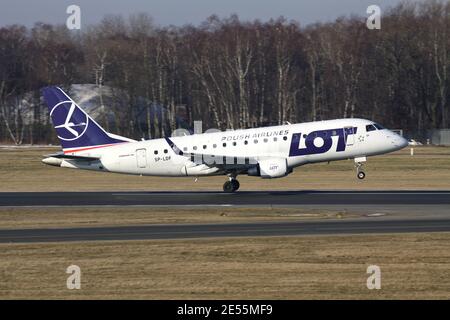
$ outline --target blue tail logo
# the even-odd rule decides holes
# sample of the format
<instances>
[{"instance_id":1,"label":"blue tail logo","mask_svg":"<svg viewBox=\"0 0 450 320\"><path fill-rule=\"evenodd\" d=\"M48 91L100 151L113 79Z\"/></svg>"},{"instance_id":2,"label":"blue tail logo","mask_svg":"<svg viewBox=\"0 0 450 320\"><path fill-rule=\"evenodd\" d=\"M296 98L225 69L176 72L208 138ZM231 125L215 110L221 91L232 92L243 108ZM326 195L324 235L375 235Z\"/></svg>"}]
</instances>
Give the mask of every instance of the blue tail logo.
<instances>
[{"instance_id":1,"label":"blue tail logo","mask_svg":"<svg viewBox=\"0 0 450 320\"><path fill-rule=\"evenodd\" d=\"M111 145L119 143L136 141L127 138L112 134L107 132L69 97L63 90L58 87L48 87L43 89L43 95L49 109L53 124L59 138L62 146L65 151L74 152Z\"/></svg>"},{"instance_id":2,"label":"blue tail logo","mask_svg":"<svg viewBox=\"0 0 450 320\"><path fill-rule=\"evenodd\" d=\"M89 123L89 119L87 115L78 108L76 106L73 102L69 101L63 101L54 106L52 110L50 111L50 115L54 122L55 128L60 139L66 141L72 141L81 138L88 128Z\"/></svg>"}]
</instances>

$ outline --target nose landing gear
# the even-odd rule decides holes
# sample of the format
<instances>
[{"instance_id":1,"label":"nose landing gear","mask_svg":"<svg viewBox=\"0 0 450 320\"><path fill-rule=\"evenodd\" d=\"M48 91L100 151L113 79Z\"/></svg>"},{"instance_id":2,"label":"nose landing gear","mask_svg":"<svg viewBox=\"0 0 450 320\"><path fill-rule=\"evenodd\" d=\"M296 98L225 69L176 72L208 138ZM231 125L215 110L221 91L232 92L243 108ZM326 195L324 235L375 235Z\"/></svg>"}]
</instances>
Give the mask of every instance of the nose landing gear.
<instances>
[{"instance_id":1,"label":"nose landing gear","mask_svg":"<svg viewBox=\"0 0 450 320\"><path fill-rule=\"evenodd\" d=\"M362 168L364 162L366 162L366 157L359 157L354 159L355 163L355 165L357 173L357 178L361 180L365 178L365 173Z\"/></svg>"},{"instance_id":2,"label":"nose landing gear","mask_svg":"<svg viewBox=\"0 0 450 320\"><path fill-rule=\"evenodd\" d=\"M227 193L231 193L236 191L239 189L240 185L239 181L236 178L236 176L229 176L229 180L224 183L223 187L223 191Z\"/></svg>"}]
</instances>

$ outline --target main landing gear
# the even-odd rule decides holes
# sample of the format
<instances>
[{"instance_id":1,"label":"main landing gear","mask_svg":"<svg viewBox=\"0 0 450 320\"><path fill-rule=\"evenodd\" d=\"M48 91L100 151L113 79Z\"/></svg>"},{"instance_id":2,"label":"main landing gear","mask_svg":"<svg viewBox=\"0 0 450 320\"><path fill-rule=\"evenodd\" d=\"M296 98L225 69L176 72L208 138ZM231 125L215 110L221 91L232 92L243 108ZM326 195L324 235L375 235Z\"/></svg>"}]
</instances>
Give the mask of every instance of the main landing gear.
<instances>
[{"instance_id":1,"label":"main landing gear","mask_svg":"<svg viewBox=\"0 0 450 320\"><path fill-rule=\"evenodd\" d=\"M238 190L240 186L240 184L238 180L237 181L236 176L229 175L229 180L224 183L223 187L223 191L227 193L232 193Z\"/></svg>"},{"instance_id":2,"label":"main landing gear","mask_svg":"<svg viewBox=\"0 0 450 320\"><path fill-rule=\"evenodd\" d=\"M362 168L364 162L366 162L366 157L359 157L354 159L355 163L355 165L357 173L357 178L361 180L365 178L365 173Z\"/></svg>"}]
</instances>

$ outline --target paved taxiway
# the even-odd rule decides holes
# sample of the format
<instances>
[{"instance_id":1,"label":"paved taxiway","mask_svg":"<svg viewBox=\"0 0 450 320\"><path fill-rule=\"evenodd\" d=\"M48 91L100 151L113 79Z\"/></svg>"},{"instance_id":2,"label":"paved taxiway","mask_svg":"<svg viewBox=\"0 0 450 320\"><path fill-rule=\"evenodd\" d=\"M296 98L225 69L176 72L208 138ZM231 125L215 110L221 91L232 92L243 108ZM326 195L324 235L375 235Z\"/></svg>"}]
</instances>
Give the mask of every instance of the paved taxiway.
<instances>
[{"instance_id":1,"label":"paved taxiway","mask_svg":"<svg viewBox=\"0 0 450 320\"><path fill-rule=\"evenodd\" d=\"M0 193L0 207L92 206L172 206L180 208L192 206L206 207L211 206L284 206L326 208L357 208L362 212L367 212L367 216L356 219L274 222L217 224L190 224L96 227L45 229L0 230L0 243L59 242L74 241L184 239L195 238L317 235L388 233L415 232L450 232L450 191L278 191L262 192L240 192L233 194L228 194L213 192L62 192L58 193L44 192L24 192ZM378 215L389 207L390 211Z\"/></svg>"},{"instance_id":2,"label":"paved taxiway","mask_svg":"<svg viewBox=\"0 0 450 320\"><path fill-rule=\"evenodd\" d=\"M200 224L131 226L115 227L95 227L47 229L0 230L0 243L23 243L46 242L89 241L114 240L141 240L202 238L235 237L282 236L353 234L422 232L450 231L450 219L436 220L425 219L387 220L336 220L293 222L272 222L250 223L218 224Z\"/></svg>"},{"instance_id":3,"label":"paved taxiway","mask_svg":"<svg viewBox=\"0 0 450 320\"><path fill-rule=\"evenodd\" d=\"M450 191L270 191L242 191L232 194L227 194L220 192L12 192L0 193L0 206L115 206L143 205L154 206L218 206L225 205L236 206L240 205L253 206L270 205L274 206L333 205L450 205Z\"/></svg>"}]
</instances>

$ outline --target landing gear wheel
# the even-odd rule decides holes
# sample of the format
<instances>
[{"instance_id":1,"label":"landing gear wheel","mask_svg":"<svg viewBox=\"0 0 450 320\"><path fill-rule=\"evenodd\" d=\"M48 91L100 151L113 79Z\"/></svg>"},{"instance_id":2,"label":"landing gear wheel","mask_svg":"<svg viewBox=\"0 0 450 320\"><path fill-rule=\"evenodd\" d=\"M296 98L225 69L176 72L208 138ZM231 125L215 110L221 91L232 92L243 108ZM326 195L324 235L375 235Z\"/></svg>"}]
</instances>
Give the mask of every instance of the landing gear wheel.
<instances>
[{"instance_id":1,"label":"landing gear wheel","mask_svg":"<svg viewBox=\"0 0 450 320\"><path fill-rule=\"evenodd\" d=\"M357 175L358 179L364 179L365 177L365 173L362 171L358 172Z\"/></svg>"},{"instance_id":2,"label":"landing gear wheel","mask_svg":"<svg viewBox=\"0 0 450 320\"><path fill-rule=\"evenodd\" d=\"M223 186L223 188L224 192L229 193L235 192L235 191L239 189L240 185L240 183L235 179L230 179L230 180L225 182Z\"/></svg>"},{"instance_id":3,"label":"landing gear wheel","mask_svg":"<svg viewBox=\"0 0 450 320\"><path fill-rule=\"evenodd\" d=\"M235 191L232 181L226 181L223 186L223 191L227 193L231 193Z\"/></svg>"}]
</instances>

